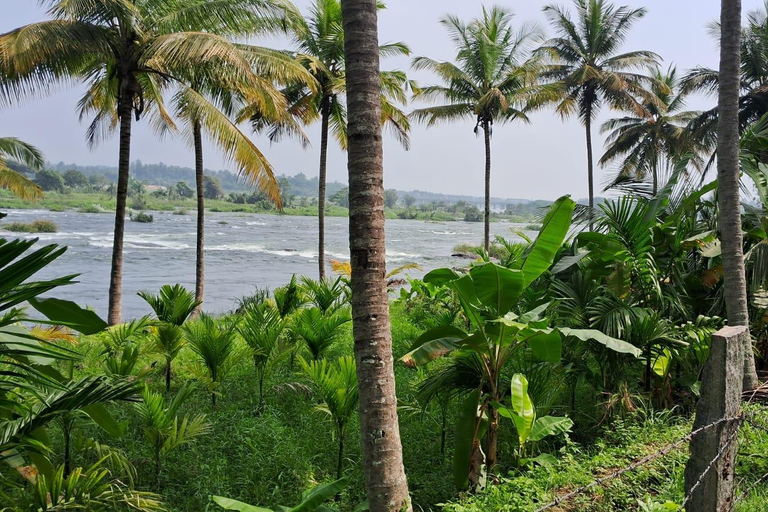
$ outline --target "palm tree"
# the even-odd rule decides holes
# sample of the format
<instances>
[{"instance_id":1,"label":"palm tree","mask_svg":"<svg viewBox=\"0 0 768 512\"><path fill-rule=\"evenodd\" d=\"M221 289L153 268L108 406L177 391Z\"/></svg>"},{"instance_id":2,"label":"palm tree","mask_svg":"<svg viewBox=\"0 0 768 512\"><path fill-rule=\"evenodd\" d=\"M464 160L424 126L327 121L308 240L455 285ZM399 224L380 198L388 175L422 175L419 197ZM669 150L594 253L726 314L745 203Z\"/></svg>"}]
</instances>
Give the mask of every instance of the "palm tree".
<instances>
[{"instance_id":1,"label":"palm tree","mask_svg":"<svg viewBox=\"0 0 768 512\"><path fill-rule=\"evenodd\" d=\"M186 414L180 417L181 407L195 389L185 384L174 397L168 403L161 393L153 392L145 387L142 394L142 401L135 405L137 411L143 422L144 434L146 439L152 450L155 474L155 479L159 476L163 460L168 453L183 445L192 443L196 438L207 433L211 430L211 425L207 422L205 414L198 414L193 416Z\"/></svg>"},{"instance_id":2,"label":"palm tree","mask_svg":"<svg viewBox=\"0 0 768 512\"><path fill-rule=\"evenodd\" d=\"M762 9L751 11L747 17L747 25L741 29L740 46L740 64L739 129L743 132L768 112L768 43L768 1L765 1ZM683 78L683 89L710 94L716 94L719 86L719 70L702 67L696 67ZM719 107L716 107L702 113L691 125L699 137L709 143L714 150L716 137ZM713 32L720 34L720 24L716 22L712 25Z\"/></svg>"},{"instance_id":3,"label":"palm tree","mask_svg":"<svg viewBox=\"0 0 768 512\"><path fill-rule=\"evenodd\" d=\"M631 9L627 6L616 7L605 0L574 0L577 16L573 19L570 12L560 6L550 5L544 7L544 12L558 36L545 42L539 51L551 61L540 75L545 84L538 95L537 104L554 103L556 111L561 117L566 118L577 115L585 128L586 134L589 199L590 210L594 210L594 198L592 124L603 103L620 110L630 111L639 116L643 115L644 107L637 98L650 102L655 101L652 94L642 87L652 82L649 78L630 71L658 65L659 56L649 51L636 51L618 53L632 25L646 14L645 8Z\"/></svg>"},{"instance_id":4,"label":"palm tree","mask_svg":"<svg viewBox=\"0 0 768 512\"><path fill-rule=\"evenodd\" d=\"M719 221L724 275L724 295L729 325L749 326L748 301L744 259L740 196L739 127L739 94L741 83L740 64L741 2L722 1L720 56L717 146L718 192ZM743 389L750 391L760 385L757 378L751 337L744 349Z\"/></svg>"},{"instance_id":5,"label":"palm tree","mask_svg":"<svg viewBox=\"0 0 768 512\"><path fill-rule=\"evenodd\" d=\"M691 137L687 127L700 113L684 110L688 91L681 90L681 84L675 67L671 66L665 73L659 68L651 69L650 76L653 80L650 91L658 101L644 102L645 112L641 115L628 115L607 121L601 128L601 133L608 133L606 141L608 146L599 163L603 166L615 161L620 161L615 182L628 178L639 180L651 179L653 197L658 193L659 174L663 167L668 171L690 151L693 156L694 166L700 169L704 166L701 157L703 148Z\"/></svg>"},{"instance_id":6,"label":"palm tree","mask_svg":"<svg viewBox=\"0 0 768 512\"><path fill-rule=\"evenodd\" d=\"M329 365L326 359L307 362L302 358L299 359L302 369L309 380L314 392L319 396L321 403L317 406L317 410L329 416L334 424L335 436L338 440L337 479L342 478L344 443L344 438L348 424L357 409L359 397L355 361L351 356L340 357L336 365Z\"/></svg>"},{"instance_id":7,"label":"palm tree","mask_svg":"<svg viewBox=\"0 0 768 512\"><path fill-rule=\"evenodd\" d=\"M155 313L159 322L156 332L153 349L164 356L166 360L165 380L167 393L170 389L172 372L171 368L172 362L184 346L184 339L181 327L197 308L199 304L192 293L179 284L173 286L164 285L157 296L147 292L139 292L138 295L148 303Z\"/></svg>"},{"instance_id":8,"label":"palm tree","mask_svg":"<svg viewBox=\"0 0 768 512\"><path fill-rule=\"evenodd\" d=\"M251 186L260 190L281 209L282 205L279 185L272 166L260 150L238 127L232 118L249 103L251 112L257 112L267 120L277 122L286 116L287 103L285 97L276 88L275 83L305 83L310 89L314 87L314 79L305 68L287 53L256 46L237 45L256 74L257 80L246 84L231 83L226 69L208 70L190 78L189 83L180 87L174 98L176 116L187 124L188 140L194 148L197 204L196 285L195 296L202 307L204 292L204 169L202 139L205 131L228 159L236 163L238 172ZM206 30L232 37L275 32L294 23L301 16L291 4L276 3L264 13L263 19L250 19L249 5L237 0L225 0L235 12L232 16L214 21L206 20ZM243 16L237 12L246 9ZM195 0L202 3L207 0Z\"/></svg>"},{"instance_id":9,"label":"palm tree","mask_svg":"<svg viewBox=\"0 0 768 512\"><path fill-rule=\"evenodd\" d=\"M354 347L358 381L363 465L370 512L412 512L403 460L398 418L388 296L385 279L386 260L383 172L382 119L378 36L376 0L345 0L342 7L348 107L349 133L348 163L350 216L349 233L352 274L351 282Z\"/></svg>"},{"instance_id":10,"label":"palm tree","mask_svg":"<svg viewBox=\"0 0 768 512\"><path fill-rule=\"evenodd\" d=\"M229 3L200 1L169 4L161 0L104 0L97 2L71 2L64 0L43 0L52 19L25 26L0 36L0 75L3 83L0 92L3 101L14 101L26 96L46 94L60 86L73 82L86 82L91 85L80 105L81 112L97 111L96 118L87 131L92 144L111 127L119 128L120 140L116 210L109 298L109 323L115 325L121 320L123 244L130 158L130 143L133 115L137 120L146 112L154 112L158 123L173 124L164 106L161 87L171 81L181 80L194 69L229 69L230 83L246 84L255 80L254 74L239 71L247 68L246 59L234 44L205 29L216 20L233 16ZM266 4L263 0L243 0L236 16L261 20L260 12ZM108 113L104 110L108 100L113 103Z\"/></svg>"},{"instance_id":11,"label":"palm tree","mask_svg":"<svg viewBox=\"0 0 768 512\"><path fill-rule=\"evenodd\" d=\"M258 387L259 402L258 409L261 410L263 403L263 390L268 364L280 353L281 343L285 329L286 322L281 316L278 308L267 302L246 307L242 319L237 328L239 334L249 347L252 353Z\"/></svg>"},{"instance_id":12,"label":"palm tree","mask_svg":"<svg viewBox=\"0 0 768 512\"><path fill-rule=\"evenodd\" d=\"M321 135L318 189L318 251L319 279L325 277L325 207L328 141L331 133L342 149L347 150L347 111L343 97L346 91L346 61L344 51L344 32L342 26L342 9L340 0L315 0L308 17L299 21L294 29L294 36L297 49L297 58L313 76L316 82L315 91L301 83L289 86L285 92L290 104L288 112L303 124L311 124L319 119L321 123ZM405 74L399 71L383 72L380 89L382 104L381 122L387 127L405 148L409 148L409 135L410 125L407 117L395 104L406 104L405 89L411 86ZM287 134L295 134L295 125L291 123L271 123L256 112L251 118L255 131L269 130L270 139L277 140ZM404 43L393 43L380 46L380 56L408 55L410 51ZM383 3L378 2L376 8L384 8Z\"/></svg>"},{"instance_id":13,"label":"palm tree","mask_svg":"<svg viewBox=\"0 0 768 512\"><path fill-rule=\"evenodd\" d=\"M15 195L22 199L37 199L43 196L42 190L38 185L8 166L8 160L17 161L34 170L42 170L44 166L43 156L37 148L16 138L5 137L0 139L0 188L7 188Z\"/></svg>"},{"instance_id":14,"label":"palm tree","mask_svg":"<svg viewBox=\"0 0 768 512\"><path fill-rule=\"evenodd\" d=\"M537 71L536 60L527 56L531 46L540 31L534 26L522 25L517 31L511 26L512 12L501 7L484 8L482 18L465 23L454 16L446 16L441 20L457 49L456 63L441 62L425 57L414 58L413 68L417 70L431 70L447 85L435 85L417 89L413 98L444 102L444 105L415 110L410 116L418 121L426 123L428 127L444 122L472 119L475 123L473 132L483 129L485 148L485 199L483 248L488 252L490 245L490 207L491 139L494 122L529 121L525 113L525 99L530 86L535 79Z\"/></svg>"},{"instance_id":15,"label":"palm tree","mask_svg":"<svg viewBox=\"0 0 768 512\"><path fill-rule=\"evenodd\" d=\"M225 319L218 321L202 313L199 319L184 326L183 331L192 349L199 357L207 372L210 383L212 406L216 407L217 388L221 385L224 376L231 366L232 360L235 354L235 342L236 324Z\"/></svg>"}]
</instances>

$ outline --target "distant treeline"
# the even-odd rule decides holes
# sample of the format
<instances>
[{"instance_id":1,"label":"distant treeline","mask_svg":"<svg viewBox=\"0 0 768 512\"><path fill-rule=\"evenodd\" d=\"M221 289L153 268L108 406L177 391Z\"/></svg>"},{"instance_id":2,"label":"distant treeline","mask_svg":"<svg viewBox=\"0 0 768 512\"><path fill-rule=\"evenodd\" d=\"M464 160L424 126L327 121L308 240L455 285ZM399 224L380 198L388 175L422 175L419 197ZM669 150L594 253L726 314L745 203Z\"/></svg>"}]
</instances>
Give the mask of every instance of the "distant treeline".
<instances>
[{"instance_id":1,"label":"distant treeline","mask_svg":"<svg viewBox=\"0 0 768 512\"><path fill-rule=\"evenodd\" d=\"M194 172L193 168L167 165L163 163L146 164L138 160L131 164L131 177L138 182L170 188L176 187L179 182L183 182L194 189ZM444 194L417 190L411 191L396 191L394 195L403 206L426 207L436 206L438 210L457 203L482 207L484 198L465 195ZM308 177L303 172L291 176L283 175L278 177L285 194L295 197L316 198L318 189L318 177ZM491 202L493 211L515 215L526 215L549 205L552 201L519 199L509 199L492 197ZM60 162L48 164L48 168L62 175L71 170L79 171L87 177L102 176L107 183L115 183L117 179L117 168L108 166L85 166ZM248 185L228 170L206 170L206 176L218 179L225 193L246 193L251 191ZM346 196L347 188L345 184L336 181L327 183L327 198L331 202L347 206L341 195ZM11 163L12 168L27 174L34 179L34 173L19 164Z\"/></svg>"}]
</instances>

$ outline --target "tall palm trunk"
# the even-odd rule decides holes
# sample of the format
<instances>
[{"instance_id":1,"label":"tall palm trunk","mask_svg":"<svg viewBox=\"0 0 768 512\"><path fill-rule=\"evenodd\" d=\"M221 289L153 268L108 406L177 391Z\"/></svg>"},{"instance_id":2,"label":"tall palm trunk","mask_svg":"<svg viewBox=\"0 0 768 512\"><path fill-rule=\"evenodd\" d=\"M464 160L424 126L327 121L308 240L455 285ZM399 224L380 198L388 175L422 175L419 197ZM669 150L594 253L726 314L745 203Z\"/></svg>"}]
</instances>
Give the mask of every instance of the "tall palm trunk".
<instances>
[{"instance_id":1,"label":"tall palm trunk","mask_svg":"<svg viewBox=\"0 0 768 512\"><path fill-rule=\"evenodd\" d=\"M729 324L749 326L747 293L743 249L743 239L740 206L740 186L738 111L739 107L740 75L741 0L721 0L721 56L720 60L718 138L717 147L719 224L722 243L722 254L724 270L724 293ZM743 378L743 388L748 391L758 386L752 344L750 340L744 351L745 355Z\"/></svg>"},{"instance_id":2,"label":"tall palm trunk","mask_svg":"<svg viewBox=\"0 0 768 512\"><path fill-rule=\"evenodd\" d=\"M385 233L379 54L377 23L377 0L341 0L347 69L348 125L349 146L348 159L350 214L350 241L353 330L360 401L359 407L364 473L370 512L412 512L402 457L402 448L399 430L386 280Z\"/></svg>"},{"instance_id":3,"label":"tall palm trunk","mask_svg":"<svg viewBox=\"0 0 768 512\"><path fill-rule=\"evenodd\" d=\"M325 277L325 217L326 195L327 157L329 128L330 106L331 97L327 95L322 99L321 116L321 141L320 162L318 182L318 254L319 276L321 280Z\"/></svg>"},{"instance_id":4,"label":"tall palm trunk","mask_svg":"<svg viewBox=\"0 0 768 512\"><path fill-rule=\"evenodd\" d=\"M201 304L196 308L195 315L201 311L204 294L205 283L204 242L205 199L204 166L202 140L202 129L199 121L195 121L193 125L193 132L195 156L195 169L197 201L197 230L196 253L196 275L195 298Z\"/></svg>"},{"instance_id":5,"label":"tall palm trunk","mask_svg":"<svg viewBox=\"0 0 768 512\"><path fill-rule=\"evenodd\" d=\"M489 253L490 247L490 199L491 159L491 145L490 124L487 120L483 122L484 137L485 141L485 193L484 216L484 240L483 242L485 251Z\"/></svg>"},{"instance_id":6,"label":"tall palm trunk","mask_svg":"<svg viewBox=\"0 0 768 512\"><path fill-rule=\"evenodd\" d=\"M500 419L498 411L494 407L489 407L488 410L490 418L489 419L487 434L487 454L486 461L489 474L490 473L494 472L498 463L498 445L499 423Z\"/></svg>"},{"instance_id":7,"label":"tall palm trunk","mask_svg":"<svg viewBox=\"0 0 768 512\"><path fill-rule=\"evenodd\" d=\"M122 283L123 251L127 195L130 167L130 149L133 107L131 96L123 92L118 103L118 113L120 121L119 142L119 158L115 221L109 292L108 322L111 326L121 323Z\"/></svg>"},{"instance_id":8,"label":"tall palm trunk","mask_svg":"<svg viewBox=\"0 0 768 512\"><path fill-rule=\"evenodd\" d=\"M591 103L588 107L585 117L586 142L587 150L588 178L588 190L589 212L589 230L593 232L594 206L594 189L593 166L593 150L591 124L592 124Z\"/></svg>"}]
</instances>

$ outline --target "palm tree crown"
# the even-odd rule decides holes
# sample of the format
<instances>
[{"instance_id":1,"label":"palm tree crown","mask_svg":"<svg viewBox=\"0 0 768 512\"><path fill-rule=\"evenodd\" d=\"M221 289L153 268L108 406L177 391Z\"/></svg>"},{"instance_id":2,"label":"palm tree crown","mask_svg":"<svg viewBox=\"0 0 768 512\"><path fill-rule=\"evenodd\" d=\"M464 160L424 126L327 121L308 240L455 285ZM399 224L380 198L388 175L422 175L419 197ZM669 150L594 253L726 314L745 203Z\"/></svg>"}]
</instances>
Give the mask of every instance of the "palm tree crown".
<instances>
[{"instance_id":1,"label":"palm tree crown","mask_svg":"<svg viewBox=\"0 0 768 512\"><path fill-rule=\"evenodd\" d=\"M665 72L658 68L651 69L650 76L653 82L649 91L655 95L655 101L647 101L643 103L645 111L642 115L628 115L607 121L601 128L601 133L607 133L607 148L599 163L604 166L618 160L618 174L610 187L625 179L644 181L651 178L653 195L657 194L660 170L668 169L685 156L690 154L696 167L702 167L700 146L691 138L687 128L688 124L699 115L699 111L685 111L687 92L680 89L680 80L675 67L671 67Z\"/></svg>"},{"instance_id":2,"label":"palm tree crown","mask_svg":"<svg viewBox=\"0 0 768 512\"><path fill-rule=\"evenodd\" d=\"M298 60L314 78L315 85L300 81L286 87L284 93L289 102L288 111L290 118L277 122L247 108L244 112L249 114L254 130L258 132L267 131L271 140L276 141L285 136L299 136L306 144L306 137L297 129L299 123L307 125L319 120L321 124L321 134L318 197L319 235L318 252L319 278L325 277L324 222L328 138L331 134L342 149L347 150L347 115L345 99L346 85L346 73L341 4L340 0L315 0L308 16L297 21L293 30ZM407 99L405 92L411 85L403 71L386 71L381 73L382 123L407 150L410 144L409 136L410 126L408 118L397 105L406 103ZM406 45L398 42L379 46L381 57L407 55L411 52ZM385 4L379 3L378 8L383 9Z\"/></svg>"},{"instance_id":3,"label":"palm tree crown","mask_svg":"<svg viewBox=\"0 0 768 512\"><path fill-rule=\"evenodd\" d=\"M739 100L739 128L742 132L768 112L768 0L766 0L762 9L751 11L747 17L747 24L743 27L740 42L740 66L741 92ZM693 91L716 95L719 87L719 70L702 67L696 67L683 78L683 87L685 91ZM702 113L691 125L698 138L705 141L712 150L717 142L715 135L719 109L716 107ZM713 23L711 32L719 38L720 32L720 23Z\"/></svg>"},{"instance_id":4,"label":"palm tree crown","mask_svg":"<svg viewBox=\"0 0 768 512\"><path fill-rule=\"evenodd\" d=\"M474 130L483 129L486 136L486 201L484 245L487 251L489 244L490 148L490 136L495 121L505 122L516 120L529 122L525 112L526 98L537 74L537 60L529 57L528 52L539 33L535 26L522 25L518 30L511 26L512 12L500 7L493 7L489 9L484 8L482 17L466 23L454 16L446 16L441 20L457 49L456 63L436 61L426 57L419 57L413 60L413 69L433 71L445 85L433 85L417 89L414 97L445 104L416 110L410 114L413 118L430 126L445 122L473 119L475 123Z\"/></svg>"},{"instance_id":5,"label":"palm tree crown","mask_svg":"<svg viewBox=\"0 0 768 512\"><path fill-rule=\"evenodd\" d=\"M586 129L587 139L589 196L590 208L594 208L593 164L591 130L591 125L603 104L619 110L630 111L642 116L645 108L638 98L648 103L654 101L653 95L643 87L652 81L647 77L632 71L658 65L659 56L649 51L635 51L620 53L621 48L632 25L646 14L645 8L632 9L627 6L617 7L604 0L574 0L575 18L563 6L549 5L544 8L545 14L558 36L549 40L538 51L551 61L540 76L546 84L542 88L536 102L542 104L553 103L558 114L565 118L577 115Z\"/></svg>"},{"instance_id":6,"label":"palm tree crown","mask_svg":"<svg viewBox=\"0 0 768 512\"><path fill-rule=\"evenodd\" d=\"M15 195L23 199L37 199L42 197L42 189L36 184L18 172L9 167L8 160L14 160L34 170L42 170L44 163L43 156L37 148L25 142L13 137L1 137L0 142L0 188L7 188Z\"/></svg>"},{"instance_id":7,"label":"palm tree crown","mask_svg":"<svg viewBox=\"0 0 768 512\"><path fill-rule=\"evenodd\" d=\"M214 32L235 25L262 26L264 14L273 11L276 4L262 0L240 0L236 2L211 2L203 0L184 2L169 2L161 0L100 0L85 2L72 2L64 0L45 0L51 20L31 24L0 36L0 101L7 103L29 96L48 93L60 86L75 82L84 82L90 85L79 106L82 115L94 113L95 117L87 133L92 144L102 135L120 126L120 150L112 266L110 281L109 322L115 325L121 319L123 241L130 158L131 117L138 119L146 112L150 112L158 126L174 124L163 103L162 87L173 82L185 83L189 74L207 70L215 73L225 87L242 89L256 80L248 61L237 47Z\"/></svg>"}]
</instances>

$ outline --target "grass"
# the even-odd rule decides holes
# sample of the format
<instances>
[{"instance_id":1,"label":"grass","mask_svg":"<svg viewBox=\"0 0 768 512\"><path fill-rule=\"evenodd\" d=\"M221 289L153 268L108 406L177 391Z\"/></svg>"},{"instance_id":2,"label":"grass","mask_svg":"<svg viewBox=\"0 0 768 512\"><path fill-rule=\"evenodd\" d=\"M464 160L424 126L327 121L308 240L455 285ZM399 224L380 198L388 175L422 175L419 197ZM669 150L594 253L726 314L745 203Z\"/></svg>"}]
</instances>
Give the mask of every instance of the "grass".
<instances>
[{"instance_id":1,"label":"grass","mask_svg":"<svg viewBox=\"0 0 768 512\"><path fill-rule=\"evenodd\" d=\"M58 230L57 224L52 221L48 220L36 220L30 223L13 222L2 226L2 228L8 231L14 232L37 233L56 233Z\"/></svg>"}]
</instances>

